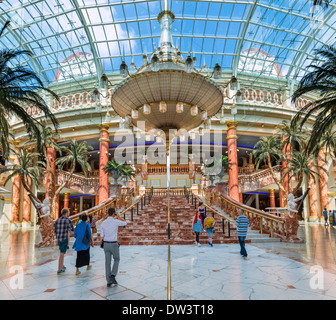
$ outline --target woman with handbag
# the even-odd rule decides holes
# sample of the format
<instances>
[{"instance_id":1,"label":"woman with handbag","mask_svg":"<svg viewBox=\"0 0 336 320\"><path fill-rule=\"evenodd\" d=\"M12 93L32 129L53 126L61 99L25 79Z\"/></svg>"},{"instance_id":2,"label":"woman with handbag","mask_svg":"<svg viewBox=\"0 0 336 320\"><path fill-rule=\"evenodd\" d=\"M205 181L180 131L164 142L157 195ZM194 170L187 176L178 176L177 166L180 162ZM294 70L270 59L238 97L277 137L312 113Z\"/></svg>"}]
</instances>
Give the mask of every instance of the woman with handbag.
<instances>
[{"instance_id":1,"label":"woman with handbag","mask_svg":"<svg viewBox=\"0 0 336 320\"><path fill-rule=\"evenodd\" d=\"M201 231L202 233L202 226L203 224L202 217L198 210L197 210L195 215L193 219L193 231L194 231L196 235L196 239L195 244L200 247L199 239L199 235Z\"/></svg>"},{"instance_id":2,"label":"woman with handbag","mask_svg":"<svg viewBox=\"0 0 336 320\"><path fill-rule=\"evenodd\" d=\"M91 230L90 226L87 222L87 214L82 214L80 222L76 226L74 233L75 241L73 248L77 251L76 266L76 275L78 275L82 272L78 271L80 267L87 266L87 270L90 270L92 266L90 264L90 245L93 247Z\"/></svg>"}]
</instances>

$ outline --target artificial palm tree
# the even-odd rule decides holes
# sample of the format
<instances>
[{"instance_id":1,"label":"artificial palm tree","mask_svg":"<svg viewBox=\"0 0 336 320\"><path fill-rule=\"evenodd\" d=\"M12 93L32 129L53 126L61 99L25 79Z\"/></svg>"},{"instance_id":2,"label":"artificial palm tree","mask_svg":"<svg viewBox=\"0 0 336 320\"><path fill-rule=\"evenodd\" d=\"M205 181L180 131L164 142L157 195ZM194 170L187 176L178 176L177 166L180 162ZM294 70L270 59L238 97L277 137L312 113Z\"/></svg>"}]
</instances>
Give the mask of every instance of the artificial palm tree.
<instances>
[{"instance_id":1,"label":"artificial palm tree","mask_svg":"<svg viewBox=\"0 0 336 320\"><path fill-rule=\"evenodd\" d=\"M40 154L38 153L31 152L26 149L22 149L19 151L14 151L14 152L18 159L17 163L11 165L7 165L0 169L0 174L8 172L10 173L6 179L4 183L5 185L14 177L18 175L24 188L28 193L36 202L40 203L40 200L33 194L32 190L33 186L39 187L41 174L44 166L43 162L36 160Z\"/></svg>"},{"instance_id":2,"label":"artificial palm tree","mask_svg":"<svg viewBox=\"0 0 336 320\"><path fill-rule=\"evenodd\" d=\"M46 122L42 122L39 126L41 143L42 144L38 145L36 139L31 140L26 143L27 145L36 144L39 153L43 155L46 162L46 170L48 170L49 176L51 179L51 181L54 181L53 173L51 164L50 160L48 156L48 148L50 147L60 152L61 148L60 147L56 142L56 139L59 138L59 134L45 123ZM49 190L45 190L47 191L49 195L49 199L53 198L52 197L52 184L49 184Z\"/></svg>"},{"instance_id":3,"label":"artificial palm tree","mask_svg":"<svg viewBox=\"0 0 336 320\"><path fill-rule=\"evenodd\" d=\"M321 95L318 99L309 103L299 110L292 120L296 123L300 123L301 128L308 120L312 116L316 117L313 125L311 134L306 151L308 154L312 152L321 139L324 133L332 129L336 120L336 48L332 46L326 45L316 51L316 53L318 58L307 67L312 69L312 71L306 74L301 80L297 89L292 96L293 103L294 102L307 93L317 92Z\"/></svg>"},{"instance_id":4,"label":"artificial palm tree","mask_svg":"<svg viewBox=\"0 0 336 320\"><path fill-rule=\"evenodd\" d=\"M332 154L333 158L336 158L336 131L332 131L330 128L329 130L325 131L322 136L320 140L320 143L321 147L325 147L326 149L325 151L328 153Z\"/></svg>"},{"instance_id":5,"label":"artificial palm tree","mask_svg":"<svg viewBox=\"0 0 336 320\"><path fill-rule=\"evenodd\" d=\"M63 188L67 185L74 173L77 165L79 166L86 177L91 170L91 167L88 161L89 151L92 150L92 147L87 145L86 141L79 142L75 140L71 140L69 146L60 148L61 152L66 154L62 157L62 156L56 160L56 164L61 169L67 164L69 164L70 169L69 173L60 186L56 190L52 198L51 207L51 215L54 219L56 211L56 201L58 196Z\"/></svg>"},{"instance_id":6,"label":"artificial palm tree","mask_svg":"<svg viewBox=\"0 0 336 320\"><path fill-rule=\"evenodd\" d=\"M315 178L315 175L319 175L319 170L326 170L322 166L316 165L318 164L311 165L314 161L315 154L313 153L309 155L303 152L295 151L292 155L288 161L288 165L287 166L282 173L282 179L287 176L289 181L295 176L297 183L293 191L295 197L302 184L305 175L308 179L311 177Z\"/></svg>"},{"instance_id":7,"label":"artificial palm tree","mask_svg":"<svg viewBox=\"0 0 336 320\"><path fill-rule=\"evenodd\" d=\"M267 137L261 137L254 147L255 149L252 153L256 160L256 168L258 169L261 163L263 163L268 166L274 181L278 185L279 190L283 191L283 194L286 194L285 189L281 183L281 179L282 178L278 179L274 172L272 164L274 161L279 162L282 158L282 152L281 145L279 137L273 136Z\"/></svg>"},{"instance_id":8,"label":"artificial palm tree","mask_svg":"<svg viewBox=\"0 0 336 320\"><path fill-rule=\"evenodd\" d=\"M36 73L26 67L21 65L17 65L17 60L22 57L33 56L33 52L26 50L16 50L4 49L0 51L0 142L6 158L9 154L9 144L8 140L9 134L9 129L8 120L13 117L17 117L22 121L26 128L27 133L31 136L35 136L39 146L41 142L39 131L39 122L26 112L26 106L33 106L41 110L47 119L51 121L52 125L57 129L58 125L57 119L50 110L47 104L41 95L43 91L50 94L53 97L59 100L58 96L52 91L46 88ZM0 31L0 38L10 23L6 22L4 26Z\"/></svg>"},{"instance_id":9,"label":"artificial palm tree","mask_svg":"<svg viewBox=\"0 0 336 320\"><path fill-rule=\"evenodd\" d=\"M135 176L134 170L132 168L128 167L123 163L116 163L113 159L109 161L108 160L107 164L104 169L104 172L108 174L112 174L112 176L114 179L114 184L118 184L118 182L117 181L120 176L133 177Z\"/></svg>"},{"instance_id":10,"label":"artificial palm tree","mask_svg":"<svg viewBox=\"0 0 336 320\"><path fill-rule=\"evenodd\" d=\"M309 134L308 130L301 128L300 127L298 123L293 121L287 122L289 121L283 121L280 127L279 133L282 137L281 144L281 146L280 146L282 150L287 150L289 146L290 154L291 154L295 152L295 150L300 149L305 145L307 138L308 132Z\"/></svg>"}]
</instances>

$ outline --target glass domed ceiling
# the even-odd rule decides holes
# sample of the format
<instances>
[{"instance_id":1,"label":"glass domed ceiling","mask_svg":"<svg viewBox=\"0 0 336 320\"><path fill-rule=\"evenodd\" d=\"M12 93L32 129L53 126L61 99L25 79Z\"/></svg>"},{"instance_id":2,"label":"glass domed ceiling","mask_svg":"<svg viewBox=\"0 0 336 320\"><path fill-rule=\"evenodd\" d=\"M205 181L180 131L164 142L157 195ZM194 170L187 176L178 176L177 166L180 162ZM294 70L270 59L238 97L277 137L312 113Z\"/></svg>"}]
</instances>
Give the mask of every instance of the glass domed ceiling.
<instances>
[{"instance_id":1,"label":"glass domed ceiling","mask_svg":"<svg viewBox=\"0 0 336 320\"><path fill-rule=\"evenodd\" d=\"M37 72L45 83L59 83L99 75L104 71L108 73L118 73L123 57L128 65L133 61L136 67L141 67L143 53L151 54L159 43L160 35L160 26L156 18L163 9L163 1L149 0L47 0L0 0L0 26L10 19L12 23L0 40L0 47L5 48L18 48L31 50L35 55L17 63L26 64ZM168 1L168 8L175 13L175 21L173 25L173 39L175 46L179 47L184 58L190 53L197 58L195 67L200 68L205 65L211 70L218 61L223 70L236 74L245 73L261 76L289 79L299 79L304 73L308 65L314 57L314 49L326 44L333 45L335 41L336 11L333 1L328 8L313 7L311 1L256 0L208 1Z\"/></svg>"}]
</instances>

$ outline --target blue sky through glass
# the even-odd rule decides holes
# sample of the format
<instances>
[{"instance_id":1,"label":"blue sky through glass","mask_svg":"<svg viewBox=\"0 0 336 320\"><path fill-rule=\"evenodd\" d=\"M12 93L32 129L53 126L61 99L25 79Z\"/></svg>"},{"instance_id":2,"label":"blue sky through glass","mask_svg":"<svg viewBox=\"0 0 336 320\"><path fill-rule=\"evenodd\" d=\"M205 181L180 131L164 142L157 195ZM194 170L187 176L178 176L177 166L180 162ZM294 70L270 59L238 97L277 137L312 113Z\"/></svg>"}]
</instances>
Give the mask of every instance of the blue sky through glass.
<instances>
[{"instance_id":1,"label":"blue sky through glass","mask_svg":"<svg viewBox=\"0 0 336 320\"><path fill-rule=\"evenodd\" d=\"M28 65L39 73L43 81L49 83L74 80L97 75L101 68L110 73L118 73L123 56L128 64L133 60L138 68L142 66L142 53L151 54L158 45L160 36L160 29L157 16L163 8L163 1L151 0L18 0L6 0L0 4L0 26L10 19L13 25L0 40L1 48L17 48L33 50L34 58L18 62ZM325 44L335 45L336 12L333 4L327 9L313 8L311 1L301 0L233 0L223 1L219 0L181 1L168 0L169 8L176 16L173 28L173 44L179 47L184 57L190 53L197 58L196 67L201 68L204 64L212 69L217 61L224 69L232 72L293 79L297 80L306 72L308 63L314 56L314 50Z\"/></svg>"}]
</instances>

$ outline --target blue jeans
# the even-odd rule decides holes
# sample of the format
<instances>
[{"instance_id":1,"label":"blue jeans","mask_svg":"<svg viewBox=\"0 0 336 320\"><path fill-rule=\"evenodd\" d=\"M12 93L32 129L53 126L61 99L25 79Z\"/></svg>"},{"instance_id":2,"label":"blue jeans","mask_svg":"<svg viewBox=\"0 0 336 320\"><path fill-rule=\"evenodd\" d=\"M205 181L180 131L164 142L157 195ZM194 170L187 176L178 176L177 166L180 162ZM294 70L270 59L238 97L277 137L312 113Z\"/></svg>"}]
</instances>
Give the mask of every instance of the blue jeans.
<instances>
[{"instance_id":1,"label":"blue jeans","mask_svg":"<svg viewBox=\"0 0 336 320\"><path fill-rule=\"evenodd\" d=\"M245 247L245 242L246 236L238 236L239 243L241 248L240 253L243 257L247 257L247 253Z\"/></svg>"}]
</instances>

